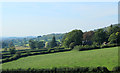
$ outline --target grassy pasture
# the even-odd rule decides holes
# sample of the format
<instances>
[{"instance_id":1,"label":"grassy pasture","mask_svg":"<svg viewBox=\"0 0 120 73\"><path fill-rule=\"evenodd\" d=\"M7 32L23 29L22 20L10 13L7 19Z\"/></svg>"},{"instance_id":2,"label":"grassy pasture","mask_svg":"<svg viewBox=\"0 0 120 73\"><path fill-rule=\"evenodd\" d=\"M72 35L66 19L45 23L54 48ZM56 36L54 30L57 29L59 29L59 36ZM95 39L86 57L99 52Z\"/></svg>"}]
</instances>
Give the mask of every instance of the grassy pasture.
<instances>
[{"instance_id":1,"label":"grassy pasture","mask_svg":"<svg viewBox=\"0 0 120 73\"><path fill-rule=\"evenodd\" d=\"M17 51L18 50L21 50L30 49L30 47L26 47L20 46L19 47L15 47Z\"/></svg>"},{"instance_id":2,"label":"grassy pasture","mask_svg":"<svg viewBox=\"0 0 120 73\"><path fill-rule=\"evenodd\" d=\"M118 47L114 47L112 48L108 48L96 50L84 51L73 51L63 52L50 54L42 55L31 56L23 58L17 59L19 60L9 62L2 64L2 69L16 69L20 68L24 69L33 68L39 69L44 68L63 67L91 67L104 66L108 68L110 70L112 70L112 68L118 65Z\"/></svg>"}]
</instances>

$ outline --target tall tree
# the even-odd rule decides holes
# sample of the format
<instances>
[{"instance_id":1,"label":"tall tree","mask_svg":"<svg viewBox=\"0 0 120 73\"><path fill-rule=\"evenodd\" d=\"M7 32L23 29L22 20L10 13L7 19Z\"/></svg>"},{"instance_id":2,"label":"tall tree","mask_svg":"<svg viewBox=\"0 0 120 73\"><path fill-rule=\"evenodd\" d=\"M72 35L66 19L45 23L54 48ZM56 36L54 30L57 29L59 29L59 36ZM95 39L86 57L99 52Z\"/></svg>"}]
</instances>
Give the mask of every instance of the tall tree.
<instances>
[{"instance_id":1,"label":"tall tree","mask_svg":"<svg viewBox=\"0 0 120 73\"><path fill-rule=\"evenodd\" d=\"M117 42L117 44L120 44L120 32L116 32Z\"/></svg>"},{"instance_id":2,"label":"tall tree","mask_svg":"<svg viewBox=\"0 0 120 73\"><path fill-rule=\"evenodd\" d=\"M115 43L120 44L120 32L115 32L117 33L112 33L109 38L108 41L111 43Z\"/></svg>"},{"instance_id":3,"label":"tall tree","mask_svg":"<svg viewBox=\"0 0 120 73\"><path fill-rule=\"evenodd\" d=\"M11 43L10 41L9 46L9 50L11 54L15 54L16 52L15 46L12 41Z\"/></svg>"},{"instance_id":4,"label":"tall tree","mask_svg":"<svg viewBox=\"0 0 120 73\"><path fill-rule=\"evenodd\" d=\"M94 37L94 41L98 43L100 46L103 42L107 42L108 36L106 32L106 31L103 30L103 29L99 29L95 32Z\"/></svg>"},{"instance_id":5,"label":"tall tree","mask_svg":"<svg viewBox=\"0 0 120 73\"><path fill-rule=\"evenodd\" d=\"M36 44L36 48L41 49L42 47L43 49L45 45L43 41L37 41Z\"/></svg>"},{"instance_id":6,"label":"tall tree","mask_svg":"<svg viewBox=\"0 0 120 73\"><path fill-rule=\"evenodd\" d=\"M94 33L94 31L87 31L89 32L85 32L83 35L83 40L86 41L91 41L93 37Z\"/></svg>"},{"instance_id":7,"label":"tall tree","mask_svg":"<svg viewBox=\"0 0 120 73\"><path fill-rule=\"evenodd\" d=\"M74 46L77 45L81 45L82 44L83 32L80 30L74 30L66 34L63 41L63 45L66 47L70 47L70 44L74 42Z\"/></svg>"},{"instance_id":8,"label":"tall tree","mask_svg":"<svg viewBox=\"0 0 120 73\"><path fill-rule=\"evenodd\" d=\"M50 43L50 47L52 48L56 46L57 46L56 40L54 35L53 37L52 40Z\"/></svg>"},{"instance_id":9,"label":"tall tree","mask_svg":"<svg viewBox=\"0 0 120 73\"><path fill-rule=\"evenodd\" d=\"M111 43L117 43L117 37L115 33L112 33L109 38L108 41Z\"/></svg>"},{"instance_id":10,"label":"tall tree","mask_svg":"<svg viewBox=\"0 0 120 73\"><path fill-rule=\"evenodd\" d=\"M12 41L11 43L10 41L9 45L9 49L11 47L15 47L15 46Z\"/></svg>"},{"instance_id":11,"label":"tall tree","mask_svg":"<svg viewBox=\"0 0 120 73\"><path fill-rule=\"evenodd\" d=\"M35 49L36 47L36 42L33 40L29 40L29 45L31 49Z\"/></svg>"}]
</instances>

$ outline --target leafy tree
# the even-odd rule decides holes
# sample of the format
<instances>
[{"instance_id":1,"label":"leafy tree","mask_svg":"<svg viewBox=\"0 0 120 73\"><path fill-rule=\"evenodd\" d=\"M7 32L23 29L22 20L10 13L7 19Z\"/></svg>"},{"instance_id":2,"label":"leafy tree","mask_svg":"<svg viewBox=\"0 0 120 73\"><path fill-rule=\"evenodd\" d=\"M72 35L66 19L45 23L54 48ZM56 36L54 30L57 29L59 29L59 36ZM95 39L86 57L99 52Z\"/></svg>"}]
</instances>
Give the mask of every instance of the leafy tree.
<instances>
[{"instance_id":1,"label":"leafy tree","mask_svg":"<svg viewBox=\"0 0 120 73\"><path fill-rule=\"evenodd\" d=\"M15 46L12 41L11 43L10 41L9 45L9 49L11 47L15 47Z\"/></svg>"},{"instance_id":2,"label":"leafy tree","mask_svg":"<svg viewBox=\"0 0 120 73\"><path fill-rule=\"evenodd\" d=\"M16 52L16 50L14 46L13 46L9 48L9 50L11 54L15 54Z\"/></svg>"},{"instance_id":3,"label":"leafy tree","mask_svg":"<svg viewBox=\"0 0 120 73\"><path fill-rule=\"evenodd\" d=\"M110 36L113 32L112 27L113 29L113 27L112 23L110 27L108 27L108 35Z\"/></svg>"},{"instance_id":4,"label":"leafy tree","mask_svg":"<svg viewBox=\"0 0 120 73\"><path fill-rule=\"evenodd\" d=\"M82 43L83 32L80 30L74 30L66 34L63 41L63 45L66 47L69 47L72 42L74 42L74 46L77 45L81 45Z\"/></svg>"},{"instance_id":5,"label":"leafy tree","mask_svg":"<svg viewBox=\"0 0 120 73\"><path fill-rule=\"evenodd\" d=\"M86 41L91 41L93 37L94 33L94 31L88 31L90 32L85 32L83 35L83 40Z\"/></svg>"},{"instance_id":6,"label":"leafy tree","mask_svg":"<svg viewBox=\"0 0 120 73\"><path fill-rule=\"evenodd\" d=\"M109 38L108 41L111 43L115 43L120 44L120 32L115 32L117 33L112 33Z\"/></svg>"},{"instance_id":7,"label":"leafy tree","mask_svg":"<svg viewBox=\"0 0 120 73\"><path fill-rule=\"evenodd\" d=\"M29 45L31 49L35 49L36 47L36 42L33 40L29 40Z\"/></svg>"},{"instance_id":8,"label":"leafy tree","mask_svg":"<svg viewBox=\"0 0 120 73\"><path fill-rule=\"evenodd\" d=\"M94 37L94 41L98 43L99 45L103 43L103 42L107 42L108 36L106 32L107 31L102 30L104 29L99 29L95 32Z\"/></svg>"},{"instance_id":9,"label":"leafy tree","mask_svg":"<svg viewBox=\"0 0 120 73\"><path fill-rule=\"evenodd\" d=\"M52 48L56 46L57 46L56 40L54 35L53 37L52 40L50 43L50 47Z\"/></svg>"},{"instance_id":10,"label":"leafy tree","mask_svg":"<svg viewBox=\"0 0 120 73\"><path fill-rule=\"evenodd\" d=\"M120 28L118 24L118 26L114 26L112 25L108 28L108 32L109 36L113 33L120 32Z\"/></svg>"},{"instance_id":11,"label":"leafy tree","mask_svg":"<svg viewBox=\"0 0 120 73\"><path fill-rule=\"evenodd\" d=\"M15 54L16 52L15 46L12 41L9 43L9 50L11 54Z\"/></svg>"},{"instance_id":12,"label":"leafy tree","mask_svg":"<svg viewBox=\"0 0 120 73\"><path fill-rule=\"evenodd\" d=\"M36 44L36 48L40 49L44 47L45 45L43 41L39 41L39 43L37 40Z\"/></svg>"},{"instance_id":13,"label":"leafy tree","mask_svg":"<svg viewBox=\"0 0 120 73\"><path fill-rule=\"evenodd\" d=\"M113 33L120 32L120 27L118 26L114 26L112 29Z\"/></svg>"},{"instance_id":14,"label":"leafy tree","mask_svg":"<svg viewBox=\"0 0 120 73\"><path fill-rule=\"evenodd\" d=\"M50 43L48 42L45 43L45 48L49 48Z\"/></svg>"},{"instance_id":15,"label":"leafy tree","mask_svg":"<svg viewBox=\"0 0 120 73\"><path fill-rule=\"evenodd\" d=\"M9 43L4 42L0 43L1 45L2 43L1 47L4 48L8 48L8 44Z\"/></svg>"},{"instance_id":16,"label":"leafy tree","mask_svg":"<svg viewBox=\"0 0 120 73\"><path fill-rule=\"evenodd\" d=\"M75 43L73 41L72 44L71 42L69 46L71 50L72 49L73 49L75 45Z\"/></svg>"},{"instance_id":17,"label":"leafy tree","mask_svg":"<svg viewBox=\"0 0 120 73\"><path fill-rule=\"evenodd\" d=\"M7 48L5 46L4 51L7 51Z\"/></svg>"},{"instance_id":18,"label":"leafy tree","mask_svg":"<svg viewBox=\"0 0 120 73\"><path fill-rule=\"evenodd\" d=\"M120 32L116 32L117 42L117 44L120 44Z\"/></svg>"},{"instance_id":19,"label":"leafy tree","mask_svg":"<svg viewBox=\"0 0 120 73\"><path fill-rule=\"evenodd\" d=\"M109 38L108 41L111 43L117 43L117 38L115 33L112 33Z\"/></svg>"}]
</instances>

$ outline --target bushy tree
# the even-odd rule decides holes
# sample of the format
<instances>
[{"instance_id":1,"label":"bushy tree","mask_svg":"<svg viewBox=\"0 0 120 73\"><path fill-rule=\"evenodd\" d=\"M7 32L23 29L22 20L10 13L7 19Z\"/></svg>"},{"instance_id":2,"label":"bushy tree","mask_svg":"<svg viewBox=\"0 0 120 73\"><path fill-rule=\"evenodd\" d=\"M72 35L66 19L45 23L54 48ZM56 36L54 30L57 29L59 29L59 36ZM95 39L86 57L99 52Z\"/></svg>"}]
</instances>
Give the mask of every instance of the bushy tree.
<instances>
[{"instance_id":1,"label":"bushy tree","mask_svg":"<svg viewBox=\"0 0 120 73\"><path fill-rule=\"evenodd\" d=\"M117 44L120 44L120 32L116 32L117 42Z\"/></svg>"},{"instance_id":2,"label":"bushy tree","mask_svg":"<svg viewBox=\"0 0 120 73\"><path fill-rule=\"evenodd\" d=\"M2 41L0 44L1 47L4 48L8 48L9 46L8 42L6 42Z\"/></svg>"},{"instance_id":3,"label":"bushy tree","mask_svg":"<svg viewBox=\"0 0 120 73\"><path fill-rule=\"evenodd\" d=\"M11 54L15 54L16 52L15 46L12 41L11 43L10 41L9 46L9 50Z\"/></svg>"},{"instance_id":4,"label":"bushy tree","mask_svg":"<svg viewBox=\"0 0 120 73\"><path fill-rule=\"evenodd\" d=\"M74 42L74 46L77 45L81 45L82 43L83 32L80 30L74 30L66 34L64 40L63 39L63 44L65 47L69 47L72 42Z\"/></svg>"},{"instance_id":5,"label":"bushy tree","mask_svg":"<svg viewBox=\"0 0 120 73\"><path fill-rule=\"evenodd\" d=\"M11 54L15 54L16 52L16 50L14 46L13 46L9 48L9 50Z\"/></svg>"},{"instance_id":6,"label":"bushy tree","mask_svg":"<svg viewBox=\"0 0 120 73\"><path fill-rule=\"evenodd\" d=\"M99 29L95 32L94 37L94 41L98 43L100 46L103 42L107 42L108 36L106 32L106 31L103 30L103 29Z\"/></svg>"},{"instance_id":7,"label":"bushy tree","mask_svg":"<svg viewBox=\"0 0 120 73\"><path fill-rule=\"evenodd\" d=\"M45 45L43 41L37 41L36 44L36 48L41 49L42 47L43 49Z\"/></svg>"},{"instance_id":8,"label":"bushy tree","mask_svg":"<svg viewBox=\"0 0 120 73\"><path fill-rule=\"evenodd\" d=\"M112 33L109 38L108 41L111 43L115 43L120 44L120 32L115 32L117 33Z\"/></svg>"},{"instance_id":9,"label":"bushy tree","mask_svg":"<svg viewBox=\"0 0 120 73\"><path fill-rule=\"evenodd\" d=\"M108 29L108 33L109 37L112 33L120 32L120 28L118 24L118 26L115 26L111 25Z\"/></svg>"},{"instance_id":10,"label":"bushy tree","mask_svg":"<svg viewBox=\"0 0 120 73\"><path fill-rule=\"evenodd\" d=\"M36 47L36 42L33 40L29 40L29 45L31 49L35 49Z\"/></svg>"},{"instance_id":11,"label":"bushy tree","mask_svg":"<svg viewBox=\"0 0 120 73\"><path fill-rule=\"evenodd\" d=\"M57 46L56 40L54 35L53 37L52 40L50 43L50 47L52 48L56 46Z\"/></svg>"},{"instance_id":12,"label":"bushy tree","mask_svg":"<svg viewBox=\"0 0 120 73\"><path fill-rule=\"evenodd\" d=\"M83 40L86 41L92 41L93 35L94 35L94 31L88 31L89 32L85 32L83 35Z\"/></svg>"},{"instance_id":13,"label":"bushy tree","mask_svg":"<svg viewBox=\"0 0 120 73\"><path fill-rule=\"evenodd\" d=\"M73 41L72 44L71 42L69 46L71 50L72 49L73 49L75 45L75 43Z\"/></svg>"},{"instance_id":14,"label":"bushy tree","mask_svg":"<svg viewBox=\"0 0 120 73\"><path fill-rule=\"evenodd\" d=\"M11 43L10 41L9 45L9 49L11 47L15 47L15 46L12 41Z\"/></svg>"},{"instance_id":15,"label":"bushy tree","mask_svg":"<svg viewBox=\"0 0 120 73\"><path fill-rule=\"evenodd\" d=\"M50 44L51 43L47 42L45 44L45 48L49 48Z\"/></svg>"},{"instance_id":16,"label":"bushy tree","mask_svg":"<svg viewBox=\"0 0 120 73\"><path fill-rule=\"evenodd\" d=\"M111 43L117 43L117 38L115 33L112 33L109 38L108 41Z\"/></svg>"}]
</instances>

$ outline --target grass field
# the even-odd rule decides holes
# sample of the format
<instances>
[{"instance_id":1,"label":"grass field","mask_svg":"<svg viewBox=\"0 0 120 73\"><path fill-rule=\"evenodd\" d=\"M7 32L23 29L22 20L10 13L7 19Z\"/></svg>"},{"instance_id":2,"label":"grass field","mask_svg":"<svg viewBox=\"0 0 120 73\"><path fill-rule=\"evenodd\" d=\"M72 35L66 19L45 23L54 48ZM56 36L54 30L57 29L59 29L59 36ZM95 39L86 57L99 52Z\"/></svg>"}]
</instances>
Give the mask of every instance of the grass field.
<instances>
[{"instance_id":1,"label":"grass field","mask_svg":"<svg viewBox=\"0 0 120 73\"><path fill-rule=\"evenodd\" d=\"M5 63L2 65L2 69L14 69L21 68L23 69L34 68L38 69L43 68L61 67L91 67L104 66L108 68L110 70L112 70L112 68L118 65L118 47L114 47L112 48L108 48L96 50L84 51L73 51L63 52L50 54L42 55L31 56L23 58L21 58L15 61Z\"/></svg>"},{"instance_id":2,"label":"grass field","mask_svg":"<svg viewBox=\"0 0 120 73\"><path fill-rule=\"evenodd\" d=\"M19 46L21 47L16 47L15 46L16 50L21 50L30 49L30 47L25 47Z\"/></svg>"}]
</instances>

